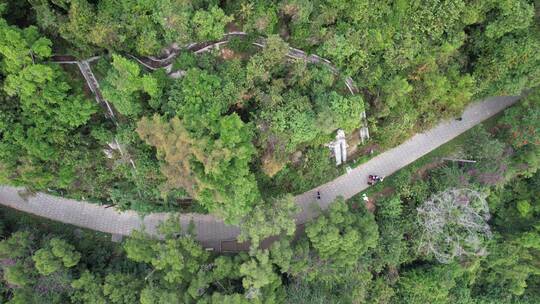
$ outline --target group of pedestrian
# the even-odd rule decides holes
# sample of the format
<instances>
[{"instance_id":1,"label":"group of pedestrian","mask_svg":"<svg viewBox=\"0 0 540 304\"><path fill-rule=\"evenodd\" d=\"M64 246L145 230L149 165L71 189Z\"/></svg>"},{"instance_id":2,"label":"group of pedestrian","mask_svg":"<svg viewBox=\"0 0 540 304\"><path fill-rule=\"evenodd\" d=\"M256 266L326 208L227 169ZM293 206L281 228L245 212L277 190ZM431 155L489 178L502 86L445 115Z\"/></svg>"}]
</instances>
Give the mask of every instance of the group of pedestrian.
<instances>
[{"instance_id":1,"label":"group of pedestrian","mask_svg":"<svg viewBox=\"0 0 540 304\"><path fill-rule=\"evenodd\" d=\"M368 185L374 185L379 182L381 182L384 180L384 176L374 175L369 175L368 178ZM316 192L316 196L317 200L320 200L321 198L321 194L320 190L317 190Z\"/></svg>"},{"instance_id":2,"label":"group of pedestrian","mask_svg":"<svg viewBox=\"0 0 540 304\"><path fill-rule=\"evenodd\" d=\"M379 182L382 182L384 180L384 176L373 175L369 175L368 178L368 185L374 185Z\"/></svg>"}]
</instances>

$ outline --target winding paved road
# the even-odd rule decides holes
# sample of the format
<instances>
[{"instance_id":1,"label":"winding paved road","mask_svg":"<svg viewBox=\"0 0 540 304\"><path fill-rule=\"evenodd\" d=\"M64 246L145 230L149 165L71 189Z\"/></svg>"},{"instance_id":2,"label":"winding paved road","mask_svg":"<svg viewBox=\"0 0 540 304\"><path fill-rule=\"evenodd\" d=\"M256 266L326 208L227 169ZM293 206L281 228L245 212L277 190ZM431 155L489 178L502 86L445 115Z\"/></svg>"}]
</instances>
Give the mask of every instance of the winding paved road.
<instances>
[{"instance_id":1,"label":"winding paved road","mask_svg":"<svg viewBox=\"0 0 540 304\"><path fill-rule=\"evenodd\" d=\"M301 224L306 222L317 215L312 205L314 201L324 209L339 195L349 198L367 188L366 180L368 174L389 175L402 168L486 119L516 102L519 96L507 96L505 97L495 97L470 105L464 113L462 121L451 120L441 123L434 128L424 133L415 135L404 143L375 157L371 160L359 166L350 172L312 190L297 196L296 200L302 210L297 216L297 224ZM154 213L143 218L133 211L119 212L109 208L90 203L71 200L40 193L25 200L18 193L23 189L6 186L0 186L0 204L25 212L62 222L90 229L114 234L129 235L131 231L145 226L148 232L155 234L158 223L170 216L165 213ZM197 238L205 248L213 248L217 251L222 251L234 248L233 241L239 233L239 228L228 225L210 215L192 214L182 214L181 219L182 225L186 227L193 221ZM318 189L322 195L321 200L315 200L315 194Z\"/></svg>"}]
</instances>

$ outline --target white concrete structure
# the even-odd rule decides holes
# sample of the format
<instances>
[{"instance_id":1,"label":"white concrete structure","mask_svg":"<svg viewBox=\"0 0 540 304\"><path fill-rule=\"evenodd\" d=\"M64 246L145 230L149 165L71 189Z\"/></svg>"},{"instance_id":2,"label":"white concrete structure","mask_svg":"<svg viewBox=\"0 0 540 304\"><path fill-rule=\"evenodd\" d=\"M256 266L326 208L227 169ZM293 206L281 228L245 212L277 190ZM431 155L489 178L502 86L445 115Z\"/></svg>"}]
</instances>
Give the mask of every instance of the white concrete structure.
<instances>
[{"instance_id":1,"label":"white concrete structure","mask_svg":"<svg viewBox=\"0 0 540 304\"><path fill-rule=\"evenodd\" d=\"M338 129L336 137L336 140L328 144L329 148L333 149L334 154L336 161L336 165L339 165L346 162L347 158L347 148L348 146L346 142L345 135L344 131L342 129Z\"/></svg>"},{"instance_id":2,"label":"white concrete structure","mask_svg":"<svg viewBox=\"0 0 540 304\"><path fill-rule=\"evenodd\" d=\"M363 127L359 130L361 141L361 143L364 144L365 140L369 139L369 129L367 127Z\"/></svg>"},{"instance_id":3,"label":"white concrete structure","mask_svg":"<svg viewBox=\"0 0 540 304\"><path fill-rule=\"evenodd\" d=\"M370 138L367 120L366 112L364 111L363 111L360 116L360 121L362 126L359 131L360 139L361 139L361 143L364 144L365 140L367 140Z\"/></svg>"}]
</instances>

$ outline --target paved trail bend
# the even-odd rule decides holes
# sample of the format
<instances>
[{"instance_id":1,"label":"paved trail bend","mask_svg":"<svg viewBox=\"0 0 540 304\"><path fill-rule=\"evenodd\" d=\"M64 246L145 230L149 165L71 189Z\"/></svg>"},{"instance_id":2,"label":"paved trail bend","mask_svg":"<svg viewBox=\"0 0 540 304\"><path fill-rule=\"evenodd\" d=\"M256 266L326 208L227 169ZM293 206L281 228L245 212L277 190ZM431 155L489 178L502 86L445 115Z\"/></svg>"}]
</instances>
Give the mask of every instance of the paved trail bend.
<instances>
[{"instance_id":1,"label":"paved trail bend","mask_svg":"<svg viewBox=\"0 0 540 304\"><path fill-rule=\"evenodd\" d=\"M504 97L495 97L470 105L462 116L462 121L451 120L441 123L434 128L424 133L415 135L404 143L375 157L371 160L359 166L349 173L296 197L296 201L301 207L301 211L297 217L297 223L301 225L317 215L312 211L311 205L315 200L324 210L339 195L349 198L367 188L367 174L389 175L402 168L481 122L516 102L519 96L506 96ZM94 204L62 198L40 193L25 200L18 193L21 188L5 186L0 186L0 204L25 212L62 222L90 229L114 234L129 235L132 230L139 229L144 225L150 233L155 233L155 228L160 222L169 216L165 213L155 213L142 218L136 213L131 211L120 212ZM198 239L204 247L213 248L217 251L225 250L232 242L239 233L239 228L228 225L210 215L192 214L185 214L181 216L182 226L187 227L192 219ZM320 191L322 196L321 200L316 200L316 191Z\"/></svg>"}]
</instances>

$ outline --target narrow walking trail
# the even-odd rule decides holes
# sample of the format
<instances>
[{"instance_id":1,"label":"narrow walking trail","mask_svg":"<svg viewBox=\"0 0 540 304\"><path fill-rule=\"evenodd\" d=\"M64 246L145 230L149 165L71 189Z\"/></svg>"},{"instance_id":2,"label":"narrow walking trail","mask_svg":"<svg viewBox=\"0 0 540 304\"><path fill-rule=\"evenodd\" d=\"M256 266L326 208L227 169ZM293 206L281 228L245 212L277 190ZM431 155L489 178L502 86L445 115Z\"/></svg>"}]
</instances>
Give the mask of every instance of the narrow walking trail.
<instances>
[{"instance_id":1,"label":"narrow walking trail","mask_svg":"<svg viewBox=\"0 0 540 304\"><path fill-rule=\"evenodd\" d=\"M491 98L470 105L464 113L462 121L452 120L442 122L431 130L414 136L404 143L377 156L348 173L314 189L297 196L296 200L302 210L297 216L297 224L303 224L317 215L315 210L312 206L315 202L324 210L338 196L349 198L367 188L367 174L389 175L402 168L481 122L516 102L521 97L517 96L504 96ZM25 212L62 222L90 229L113 234L128 235L135 229L140 229L144 226L149 233L155 234L157 225L168 217L168 213L155 213L142 217L133 211L119 212L109 208L91 203L61 198L42 193L23 199L18 193L24 189L8 186L0 186L0 204ZM240 231L237 227L228 225L210 215L194 214L184 214L180 217L182 224L185 228L193 221L197 238L203 246L218 251L227 250ZM321 200L316 200L316 190L321 192Z\"/></svg>"}]
</instances>

